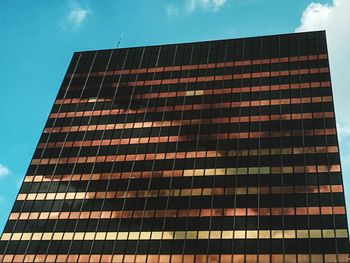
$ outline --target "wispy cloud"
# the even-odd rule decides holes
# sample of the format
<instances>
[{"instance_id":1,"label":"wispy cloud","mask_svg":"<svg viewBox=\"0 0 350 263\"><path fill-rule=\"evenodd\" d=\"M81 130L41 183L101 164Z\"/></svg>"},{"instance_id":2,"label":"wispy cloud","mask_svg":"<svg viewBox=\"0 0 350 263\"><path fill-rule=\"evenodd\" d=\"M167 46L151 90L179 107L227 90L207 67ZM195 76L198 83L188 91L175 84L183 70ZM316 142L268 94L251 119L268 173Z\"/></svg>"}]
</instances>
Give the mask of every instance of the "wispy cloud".
<instances>
[{"instance_id":1,"label":"wispy cloud","mask_svg":"<svg viewBox=\"0 0 350 263\"><path fill-rule=\"evenodd\" d=\"M227 1L228 0L184 0L179 3L178 5L179 0L176 4L169 4L165 6L165 8L166 14L169 18L178 16L180 14L184 13L191 14L197 10L199 9L212 12L218 12L224 5Z\"/></svg>"},{"instance_id":2,"label":"wispy cloud","mask_svg":"<svg viewBox=\"0 0 350 263\"><path fill-rule=\"evenodd\" d=\"M216 12L220 10L221 7L225 4L227 0L186 0L185 6L186 4L186 9L188 12L192 12L196 10L198 7Z\"/></svg>"},{"instance_id":3,"label":"wispy cloud","mask_svg":"<svg viewBox=\"0 0 350 263\"><path fill-rule=\"evenodd\" d=\"M350 153L348 151L344 151L341 149L343 152L341 156L341 157L343 172L346 170L348 171L349 168L348 168L350 165Z\"/></svg>"},{"instance_id":4,"label":"wispy cloud","mask_svg":"<svg viewBox=\"0 0 350 263\"><path fill-rule=\"evenodd\" d=\"M340 141L341 139L341 141L345 139L350 137L350 126L342 124L342 123L337 122L337 130L339 138Z\"/></svg>"},{"instance_id":5,"label":"wispy cloud","mask_svg":"<svg viewBox=\"0 0 350 263\"><path fill-rule=\"evenodd\" d=\"M85 20L86 20L87 16L91 13L90 9L78 7L74 7L76 8L71 9L67 17L68 20L70 24L76 28L80 27Z\"/></svg>"},{"instance_id":6,"label":"wispy cloud","mask_svg":"<svg viewBox=\"0 0 350 263\"><path fill-rule=\"evenodd\" d=\"M334 93L334 98L338 124L340 138L349 137L350 135L350 115L348 114L349 83L348 85L350 46L350 15L349 17L350 4L350 0L333 0L332 4L323 4L316 2L309 4L302 14L300 26L296 28L296 31L326 30L328 45L330 63L332 75L332 81Z\"/></svg>"},{"instance_id":7,"label":"wispy cloud","mask_svg":"<svg viewBox=\"0 0 350 263\"><path fill-rule=\"evenodd\" d=\"M166 8L166 12L167 16L171 18L172 17L173 17L177 16L179 12L179 8L177 6L173 5L168 5L164 8Z\"/></svg>"},{"instance_id":8,"label":"wispy cloud","mask_svg":"<svg viewBox=\"0 0 350 263\"><path fill-rule=\"evenodd\" d=\"M0 164L0 178L8 175L10 172L9 168L4 165Z\"/></svg>"},{"instance_id":9,"label":"wispy cloud","mask_svg":"<svg viewBox=\"0 0 350 263\"><path fill-rule=\"evenodd\" d=\"M62 20L60 23L62 29L69 31L74 31L80 28L84 23L87 20L88 16L92 14L92 12L90 8L85 6L84 7L74 0L71 1L67 3L66 11Z\"/></svg>"},{"instance_id":10,"label":"wispy cloud","mask_svg":"<svg viewBox=\"0 0 350 263\"><path fill-rule=\"evenodd\" d=\"M301 22L300 26L295 30L297 31L320 30L326 29L325 28L329 22L330 17L335 7L326 4L316 3L312 2L312 3L308 5L306 9L304 10L301 18Z\"/></svg>"}]
</instances>

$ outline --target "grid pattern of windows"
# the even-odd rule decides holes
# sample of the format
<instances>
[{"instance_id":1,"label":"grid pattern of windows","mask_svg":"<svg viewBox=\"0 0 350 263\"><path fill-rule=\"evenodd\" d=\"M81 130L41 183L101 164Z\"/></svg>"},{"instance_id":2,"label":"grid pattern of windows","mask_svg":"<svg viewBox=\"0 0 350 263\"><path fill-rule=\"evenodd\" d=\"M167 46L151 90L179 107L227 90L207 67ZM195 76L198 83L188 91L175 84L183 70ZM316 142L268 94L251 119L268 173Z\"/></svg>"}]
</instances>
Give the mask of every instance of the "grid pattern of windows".
<instances>
[{"instance_id":1,"label":"grid pattern of windows","mask_svg":"<svg viewBox=\"0 0 350 263\"><path fill-rule=\"evenodd\" d=\"M346 262L349 251L348 231L325 33L315 32L193 43L82 52L75 53L61 86L0 241L0 261L7 262L29 261L42 262L219 262Z\"/></svg>"}]
</instances>

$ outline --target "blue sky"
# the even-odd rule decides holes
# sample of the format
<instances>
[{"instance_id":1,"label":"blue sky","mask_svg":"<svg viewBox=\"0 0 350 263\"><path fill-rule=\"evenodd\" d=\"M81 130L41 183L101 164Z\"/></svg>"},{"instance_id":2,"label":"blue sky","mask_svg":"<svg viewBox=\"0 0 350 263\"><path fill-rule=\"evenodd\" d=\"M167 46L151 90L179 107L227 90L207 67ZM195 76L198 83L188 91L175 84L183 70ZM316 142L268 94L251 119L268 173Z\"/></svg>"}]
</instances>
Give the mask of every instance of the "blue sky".
<instances>
[{"instance_id":1,"label":"blue sky","mask_svg":"<svg viewBox=\"0 0 350 263\"><path fill-rule=\"evenodd\" d=\"M120 35L123 35L120 47L197 41L294 32L311 30L326 29L328 38L332 76L342 160L344 181L348 205L350 203L350 123L348 104L348 87L346 82L350 57L350 19L347 14L350 10L350 0L344 0L297 0L135 0L131 1L109 0L100 1L84 0L37 0L33 1L7 0L0 0L0 92L0 231L3 229L36 146L61 82L74 51L98 49L116 48Z\"/></svg>"}]
</instances>

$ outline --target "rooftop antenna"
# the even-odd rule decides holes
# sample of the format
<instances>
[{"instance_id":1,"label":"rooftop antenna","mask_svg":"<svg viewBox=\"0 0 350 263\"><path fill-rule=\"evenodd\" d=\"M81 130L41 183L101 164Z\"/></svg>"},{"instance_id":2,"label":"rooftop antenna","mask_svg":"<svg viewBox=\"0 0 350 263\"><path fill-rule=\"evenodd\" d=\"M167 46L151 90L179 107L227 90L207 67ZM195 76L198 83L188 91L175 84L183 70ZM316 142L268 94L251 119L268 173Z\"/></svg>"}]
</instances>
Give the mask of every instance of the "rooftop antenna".
<instances>
[{"instance_id":1,"label":"rooftop antenna","mask_svg":"<svg viewBox=\"0 0 350 263\"><path fill-rule=\"evenodd\" d=\"M119 48L120 45L123 37L124 30L122 30L120 36L119 40L117 44L117 48Z\"/></svg>"}]
</instances>

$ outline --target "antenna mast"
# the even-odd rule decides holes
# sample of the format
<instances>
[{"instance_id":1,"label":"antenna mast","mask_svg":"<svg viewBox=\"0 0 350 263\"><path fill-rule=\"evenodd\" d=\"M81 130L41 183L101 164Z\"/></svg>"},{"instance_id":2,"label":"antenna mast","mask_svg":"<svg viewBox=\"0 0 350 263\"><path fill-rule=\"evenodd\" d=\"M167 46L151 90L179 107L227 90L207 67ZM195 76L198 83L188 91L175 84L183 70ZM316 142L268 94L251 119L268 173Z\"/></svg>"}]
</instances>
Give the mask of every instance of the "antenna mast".
<instances>
[{"instance_id":1,"label":"antenna mast","mask_svg":"<svg viewBox=\"0 0 350 263\"><path fill-rule=\"evenodd\" d=\"M123 37L124 30L122 31L121 32L120 37L118 43L117 42L117 47L118 49L120 45Z\"/></svg>"}]
</instances>

